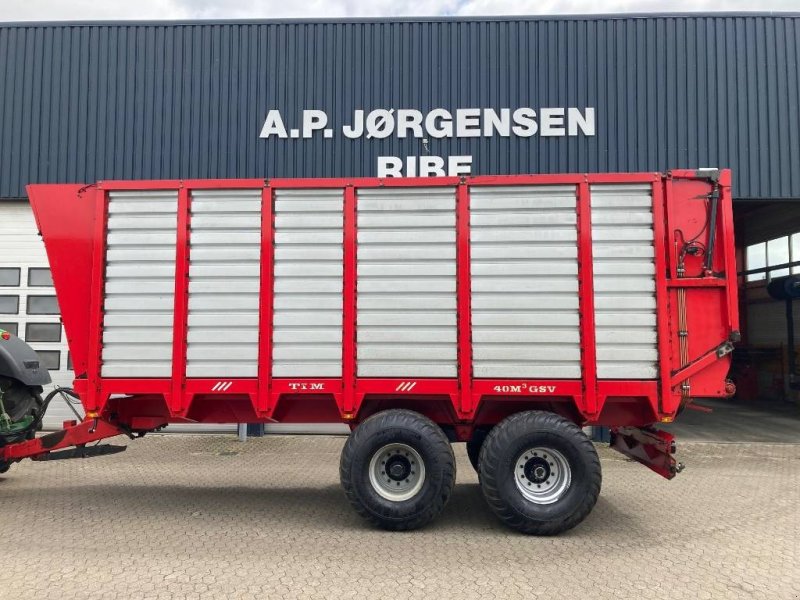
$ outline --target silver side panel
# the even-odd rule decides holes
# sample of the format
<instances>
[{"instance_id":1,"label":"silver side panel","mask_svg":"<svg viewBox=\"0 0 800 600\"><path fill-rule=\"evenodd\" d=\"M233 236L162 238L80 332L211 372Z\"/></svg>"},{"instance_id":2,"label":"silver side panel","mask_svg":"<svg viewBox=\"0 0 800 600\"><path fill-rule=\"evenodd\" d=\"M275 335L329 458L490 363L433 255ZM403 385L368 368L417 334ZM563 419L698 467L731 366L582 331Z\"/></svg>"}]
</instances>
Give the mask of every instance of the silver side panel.
<instances>
[{"instance_id":1,"label":"silver side panel","mask_svg":"<svg viewBox=\"0 0 800 600\"><path fill-rule=\"evenodd\" d=\"M132 191L128 192L113 192L109 194L103 341L101 373L103 377L170 377L172 372L172 354L177 212L177 191Z\"/></svg>"},{"instance_id":2,"label":"silver side panel","mask_svg":"<svg viewBox=\"0 0 800 600\"><path fill-rule=\"evenodd\" d=\"M651 379L657 377L658 353L657 354L654 242L651 186L639 184L591 186L594 288L597 356L597 373L599 379Z\"/></svg>"},{"instance_id":3,"label":"silver side panel","mask_svg":"<svg viewBox=\"0 0 800 600\"><path fill-rule=\"evenodd\" d=\"M261 190L196 190L192 191L189 246L189 284L186 376L191 377L256 377L258 368L258 326L260 274Z\"/></svg>"},{"instance_id":4,"label":"silver side panel","mask_svg":"<svg viewBox=\"0 0 800 600\"><path fill-rule=\"evenodd\" d=\"M376 189L361 190L358 195L358 267L357 303L358 377L456 377L457 371L455 212L455 190L451 188Z\"/></svg>"},{"instance_id":5,"label":"silver side panel","mask_svg":"<svg viewBox=\"0 0 800 600\"><path fill-rule=\"evenodd\" d=\"M471 260L473 373L476 378L577 378L581 377L578 296L576 190L575 186L520 186L483 188L475 186L471 190Z\"/></svg>"},{"instance_id":6,"label":"silver side panel","mask_svg":"<svg viewBox=\"0 0 800 600\"><path fill-rule=\"evenodd\" d=\"M273 353L272 375L276 377L340 377L342 372L343 212L343 190L277 190L275 197L274 211L275 215Z\"/></svg>"}]
</instances>

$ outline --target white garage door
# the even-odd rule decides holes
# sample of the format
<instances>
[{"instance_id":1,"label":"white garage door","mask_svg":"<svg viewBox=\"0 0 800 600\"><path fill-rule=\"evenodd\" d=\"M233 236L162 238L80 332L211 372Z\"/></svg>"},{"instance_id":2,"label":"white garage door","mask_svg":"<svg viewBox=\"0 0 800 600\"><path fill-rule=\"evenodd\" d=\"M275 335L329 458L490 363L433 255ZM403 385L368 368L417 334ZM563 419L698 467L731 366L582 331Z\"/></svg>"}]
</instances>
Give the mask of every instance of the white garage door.
<instances>
[{"instance_id":1,"label":"white garage door","mask_svg":"<svg viewBox=\"0 0 800 600\"><path fill-rule=\"evenodd\" d=\"M0 328L10 331L28 342L39 354L41 361L50 371L54 384L68 387L72 382L71 363L59 314L43 244L37 234L32 212L26 201L3 201L0 205ZM62 399L53 400L45 420L45 427L60 427L62 422L76 417ZM78 403L75 407L79 412L81 408Z\"/></svg>"}]
</instances>

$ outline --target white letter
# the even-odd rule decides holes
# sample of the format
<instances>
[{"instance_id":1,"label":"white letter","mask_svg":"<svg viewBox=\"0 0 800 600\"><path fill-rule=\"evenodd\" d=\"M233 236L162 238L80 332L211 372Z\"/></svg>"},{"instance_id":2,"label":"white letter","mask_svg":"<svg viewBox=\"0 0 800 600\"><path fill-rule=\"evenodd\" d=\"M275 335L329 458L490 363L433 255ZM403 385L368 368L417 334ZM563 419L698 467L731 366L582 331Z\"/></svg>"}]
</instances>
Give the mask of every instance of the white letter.
<instances>
[{"instance_id":1,"label":"white letter","mask_svg":"<svg viewBox=\"0 0 800 600\"><path fill-rule=\"evenodd\" d=\"M320 110L308 109L310 110L303 110L303 116L302 120L303 124L303 138L311 138L314 131L324 129L328 122L328 118L325 112Z\"/></svg>"},{"instance_id":2,"label":"white letter","mask_svg":"<svg viewBox=\"0 0 800 600\"><path fill-rule=\"evenodd\" d=\"M423 138L422 122L423 118L420 111L412 109L398 109L397 114L397 136L405 139L407 130L411 130L415 138Z\"/></svg>"},{"instance_id":3,"label":"white letter","mask_svg":"<svg viewBox=\"0 0 800 600\"><path fill-rule=\"evenodd\" d=\"M406 156L406 166L405 177L417 177L417 156Z\"/></svg>"},{"instance_id":4,"label":"white letter","mask_svg":"<svg viewBox=\"0 0 800 600\"><path fill-rule=\"evenodd\" d=\"M541 118L541 136L565 136L564 121L564 108L540 108Z\"/></svg>"},{"instance_id":5,"label":"white letter","mask_svg":"<svg viewBox=\"0 0 800 600\"><path fill-rule=\"evenodd\" d=\"M354 126L345 125L342 129L343 133L347 138L354 139L363 136L364 120L364 110L355 110L354 115Z\"/></svg>"},{"instance_id":6,"label":"white letter","mask_svg":"<svg viewBox=\"0 0 800 600\"><path fill-rule=\"evenodd\" d=\"M261 138L268 138L272 135L276 135L280 138L284 139L287 138L287 133L279 110L274 109L269 111L259 136Z\"/></svg>"},{"instance_id":7,"label":"white letter","mask_svg":"<svg viewBox=\"0 0 800 600\"><path fill-rule=\"evenodd\" d=\"M370 112L368 116L366 125L367 129L367 139L375 138L382 139L391 135L394 130L394 117L393 115L394 109L389 110L383 109L378 109Z\"/></svg>"},{"instance_id":8,"label":"white letter","mask_svg":"<svg viewBox=\"0 0 800 600\"><path fill-rule=\"evenodd\" d=\"M425 156L420 158L420 176L423 177L440 176L440 177L445 175L444 168L444 160L438 156Z\"/></svg>"},{"instance_id":9,"label":"white letter","mask_svg":"<svg viewBox=\"0 0 800 600\"><path fill-rule=\"evenodd\" d=\"M456 114L456 133L457 137L480 137L481 133L480 128L480 109L474 108L457 109Z\"/></svg>"},{"instance_id":10,"label":"white letter","mask_svg":"<svg viewBox=\"0 0 800 600\"><path fill-rule=\"evenodd\" d=\"M577 136L579 127L584 136L595 136L595 113L593 107L587 107L583 116L578 108L568 108L568 136Z\"/></svg>"},{"instance_id":11,"label":"white letter","mask_svg":"<svg viewBox=\"0 0 800 600\"><path fill-rule=\"evenodd\" d=\"M500 110L500 116L498 117L497 112L493 109L484 109L484 118L483 135L486 137L491 137L495 130L501 137L508 137L510 134L510 109L504 108Z\"/></svg>"},{"instance_id":12,"label":"white letter","mask_svg":"<svg viewBox=\"0 0 800 600\"><path fill-rule=\"evenodd\" d=\"M452 137L453 133L452 120L452 116L450 112L444 109L438 108L430 111L425 118L425 128L427 132L431 137L438 138Z\"/></svg>"},{"instance_id":13,"label":"white letter","mask_svg":"<svg viewBox=\"0 0 800 600\"><path fill-rule=\"evenodd\" d=\"M525 107L514 110L513 116L513 120L516 125L512 129L514 134L521 137L530 137L536 134L538 127L535 119L536 113L533 109Z\"/></svg>"},{"instance_id":14,"label":"white letter","mask_svg":"<svg viewBox=\"0 0 800 600\"><path fill-rule=\"evenodd\" d=\"M456 176L469 175L471 172L472 156L450 156L448 159L448 176Z\"/></svg>"},{"instance_id":15,"label":"white letter","mask_svg":"<svg viewBox=\"0 0 800 600\"><path fill-rule=\"evenodd\" d=\"M389 177L402 177L402 161L400 158L392 156L382 156L378 158L378 177L382 178Z\"/></svg>"}]
</instances>

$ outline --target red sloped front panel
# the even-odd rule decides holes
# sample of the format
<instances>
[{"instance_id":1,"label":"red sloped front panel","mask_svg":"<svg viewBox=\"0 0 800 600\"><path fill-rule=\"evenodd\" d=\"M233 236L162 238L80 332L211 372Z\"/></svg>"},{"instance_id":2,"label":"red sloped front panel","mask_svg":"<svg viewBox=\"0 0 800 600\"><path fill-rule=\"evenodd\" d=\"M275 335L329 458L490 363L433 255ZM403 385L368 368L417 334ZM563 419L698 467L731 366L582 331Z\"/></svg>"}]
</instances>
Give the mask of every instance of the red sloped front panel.
<instances>
[{"instance_id":1,"label":"red sloped front panel","mask_svg":"<svg viewBox=\"0 0 800 600\"><path fill-rule=\"evenodd\" d=\"M44 240L61 313L76 375L86 373L89 342L88 338L90 315L89 295L92 288L92 257L95 238L96 188L79 184L37 185L26 186L39 231Z\"/></svg>"}]
</instances>

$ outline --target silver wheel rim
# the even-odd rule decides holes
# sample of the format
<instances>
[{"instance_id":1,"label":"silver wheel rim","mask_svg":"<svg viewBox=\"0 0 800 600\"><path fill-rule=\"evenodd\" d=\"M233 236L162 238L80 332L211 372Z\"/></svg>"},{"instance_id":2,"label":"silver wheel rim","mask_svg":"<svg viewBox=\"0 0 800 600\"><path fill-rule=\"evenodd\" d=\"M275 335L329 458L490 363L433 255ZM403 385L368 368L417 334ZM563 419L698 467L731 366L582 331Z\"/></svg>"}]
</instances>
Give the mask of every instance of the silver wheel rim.
<instances>
[{"instance_id":1,"label":"silver wheel rim","mask_svg":"<svg viewBox=\"0 0 800 600\"><path fill-rule=\"evenodd\" d=\"M559 500L567 491L571 482L571 469L567 460L560 452L549 448L536 447L527 450L519 455L514 467L514 477L517 488L526 500L536 504L551 504Z\"/></svg>"},{"instance_id":2,"label":"silver wheel rim","mask_svg":"<svg viewBox=\"0 0 800 600\"><path fill-rule=\"evenodd\" d=\"M381 497L394 502L400 502L413 498L421 489L425 480L425 465L419 453L409 445L401 443L392 443L381 448L372 456L369 466L369 477L372 487Z\"/></svg>"}]
</instances>

